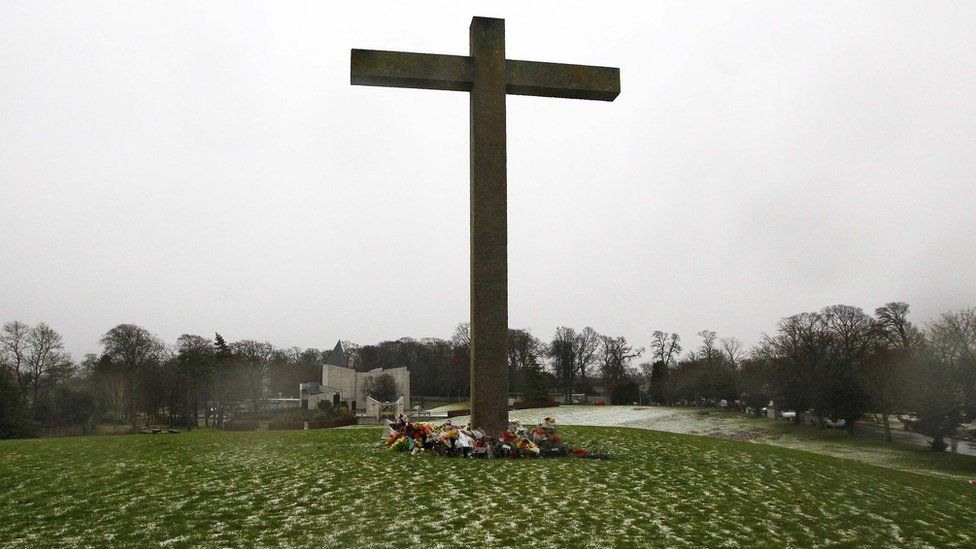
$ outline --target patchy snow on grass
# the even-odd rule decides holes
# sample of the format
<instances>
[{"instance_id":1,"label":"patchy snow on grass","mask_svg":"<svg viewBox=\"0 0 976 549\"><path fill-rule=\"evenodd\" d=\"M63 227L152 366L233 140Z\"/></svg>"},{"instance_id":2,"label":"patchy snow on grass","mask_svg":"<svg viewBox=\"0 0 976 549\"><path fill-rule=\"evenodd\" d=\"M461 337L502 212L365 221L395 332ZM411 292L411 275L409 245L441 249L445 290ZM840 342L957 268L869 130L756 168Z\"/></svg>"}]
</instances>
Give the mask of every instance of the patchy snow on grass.
<instances>
[{"instance_id":1,"label":"patchy snow on grass","mask_svg":"<svg viewBox=\"0 0 976 549\"><path fill-rule=\"evenodd\" d=\"M0 441L0 546L71 545L349 546L427 545L646 546L964 546L971 542L970 526L976 519L976 491L950 480L898 472L771 446L634 429L563 427L560 432L571 442L599 439L615 459L480 460L413 456L384 450L380 429L239 433L198 432L169 437L134 436L16 441ZM639 410L610 408L605 413L625 423L652 420L633 417ZM701 421L686 417L668 422Z\"/></svg>"},{"instance_id":2,"label":"patchy snow on grass","mask_svg":"<svg viewBox=\"0 0 976 549\"><path fill-rule=\"evenodd\" d=\"M534 424L549 416L557 418L560 425L617 427L626 427L768 444L908 471L960 479L976 478L976 456L956 456L943 458L929 455L927 448L903 443L886 444L863 434L852 437L838 430L818 431L811 427L789 425L786 421L751 417L744 414L722 410L684 407L634 406L562 406L558 407L510 411L510 418L520 420L524 424ZM462 424L469 421L469 416L461 416L453 419ZM946 460L954 460L953 468L941 466Z\"/></svg>"}]
</instances>

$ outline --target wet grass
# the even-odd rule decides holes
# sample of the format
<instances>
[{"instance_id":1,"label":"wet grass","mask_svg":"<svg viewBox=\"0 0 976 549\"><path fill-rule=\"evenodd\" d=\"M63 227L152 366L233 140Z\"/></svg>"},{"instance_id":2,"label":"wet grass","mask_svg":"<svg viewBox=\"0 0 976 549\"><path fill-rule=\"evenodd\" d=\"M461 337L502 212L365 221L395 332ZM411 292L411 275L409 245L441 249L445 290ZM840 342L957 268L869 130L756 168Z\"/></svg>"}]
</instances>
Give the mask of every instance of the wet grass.
<instances>
[{"instance_id":1,"label":"wet grass","mask_svg":"<svg viewBox=\"0 0 976 549\"><path fill-rule=\"evenodd\" d=\"M976 456L956 454L949 452L933 452L930 447L896 441L885 442L879 433L870 434L865 431L869 428L858 424L853 437L843 429L818 429L814 427L793 425L783 420L749 417L737 412L711 409L708 415L728 424L730 430L750 431L760 434L756 441L784 447L861 461L895 469L963 480L976 479Z\"/></svg>"},{"instance_id":2,"label":"wet grass","mask_svg":"<svg viewBox=\"0 0 976 549\"><path fill-rule=\"evenodd\" d=\"M528 423L534 423L549 415L555 416L565 424L622 426L761 443L859 461L864 463L941 477L967 481L976 478L976 456L933 452L929 447L903 442L884 443L880 432L871 432L867 426L859 425L853 438L843 429L817 429L813 427L793 425L785 421L748 416L740 412L717 409L616 406L563 406L556 408L522 410L510 413ZM463 422L467 418L456 418Z\"/></svg>"},{"instance_id":3,"label":"wet grass","mask_svg":"<svg viewBox=\"0 0 976 549\"><path fill-rule=\"evenodd\" d=\"M819 429L807 426L794 426L782 421L773 421L766 436L770 443L805 449L839 457L845 457L864 461L868 455L871 462L883 466L901 470L962 479L976 479L976 457L945 452L935 452L928 447L902 442L885 442L880 439L861 435L851 436L843 429Z\"/></svg>"},{"instance_id":4,"label":"wet grass","mask_svg":"<svg viewBox=\"0 0 976 549\"><path fill-rule=\"evenodd\" d=\"M245 545L492 545L536 543L541 546L882 546L972 546L976 541L976 487L954 480L904 472L772 446L623 428L563 427L560 431L571 440L601 439L618 460L604 461L572 459L507 461L450 459L390 453L381 447L379 429L124 436L0 441L0 542L4 545Z\"/></svg>"}]
</instances>

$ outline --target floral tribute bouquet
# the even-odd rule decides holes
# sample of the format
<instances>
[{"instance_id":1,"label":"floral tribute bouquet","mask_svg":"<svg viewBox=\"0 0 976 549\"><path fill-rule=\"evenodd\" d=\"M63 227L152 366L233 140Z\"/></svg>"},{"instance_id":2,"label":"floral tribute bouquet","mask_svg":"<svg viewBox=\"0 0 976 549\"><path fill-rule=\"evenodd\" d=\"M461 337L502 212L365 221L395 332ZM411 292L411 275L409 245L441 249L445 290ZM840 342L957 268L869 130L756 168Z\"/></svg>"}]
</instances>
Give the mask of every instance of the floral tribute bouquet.
<instances>
[{"instance_id":1,"label":"floral tribute bouquet","mask_svg":"<svg viewBox=\"0 0 976 549\"><path fill-rule=\"evenodd\" d=\"M388 450L409 452L417 454L426 452L441 456L485 458L506 458L513 459L539 457L558 457L572 455L583 457L591 457L587 450L573 450L568 447L561 436L556 433L556 420L548 416L535 427L527 428L514 419L500 438L489 436L469 426L461 426L450 420L438 426L428 423L412 422L401 414L396 421L389 424L390 430L386 438Z\"/></svg>"}]
</instances>

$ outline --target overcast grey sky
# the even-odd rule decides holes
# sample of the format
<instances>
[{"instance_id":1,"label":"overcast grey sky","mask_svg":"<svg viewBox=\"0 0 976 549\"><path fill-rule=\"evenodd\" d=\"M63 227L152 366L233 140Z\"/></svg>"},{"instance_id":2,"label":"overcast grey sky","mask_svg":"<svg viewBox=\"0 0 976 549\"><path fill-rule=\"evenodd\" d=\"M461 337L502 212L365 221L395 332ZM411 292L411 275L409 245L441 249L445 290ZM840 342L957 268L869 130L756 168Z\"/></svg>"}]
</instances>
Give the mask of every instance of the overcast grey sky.
<instances>
[{"instance_id":1,"label":"overcast grey sky","mask_svg":"<svg viewBox=\"0 0 976 549\"><path fill-rule=\"evenodd\" d=\"M911 302L917 322L976 301L976 2L531 2L379 2L338 4L319 2L3 2L0 14L0 320L46 321L62 332L74 357L101 350L97 339L118 322L140 323L172 343L182 332L268 340L277 345L329 348L339 337L365 344L409 335L447 337L468 314L468 100L467 93L349 86L349 49L358 48L465 54L471 16L505 17L508 58L620 66L623 93L612 103L514 96L508 97L510 324L547 339L557 325L593 328L646 346L652 329L678 331L690 346L704 327L752 343L783 316L836 303L872 308L894 299Z\"/></svg>"}]
</instances>

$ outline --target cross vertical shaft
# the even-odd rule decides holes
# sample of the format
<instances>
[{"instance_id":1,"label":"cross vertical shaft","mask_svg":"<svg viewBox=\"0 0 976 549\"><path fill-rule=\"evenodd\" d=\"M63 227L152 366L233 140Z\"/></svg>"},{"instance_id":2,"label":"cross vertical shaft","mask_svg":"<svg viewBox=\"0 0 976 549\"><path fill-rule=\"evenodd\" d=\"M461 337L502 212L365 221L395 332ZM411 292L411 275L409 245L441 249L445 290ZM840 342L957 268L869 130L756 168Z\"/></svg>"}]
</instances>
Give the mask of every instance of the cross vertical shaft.
<instances>
[{"instance_id":1,"label":"cross vertical shaft","mask_svg":"<svg viewBox=\"0 0 976 549\"><path fill-rule=\"evenodd\" d=\"M508 323L507 241L506 77L504 20L475 17L470 25L470 56L472 65L472 82L470 94L470 269L471 282L470 311L471 318L470 329L471 421L473 426L491 434L503 433L508 423L507 329Z\"/></svg>"}]
</instances>

